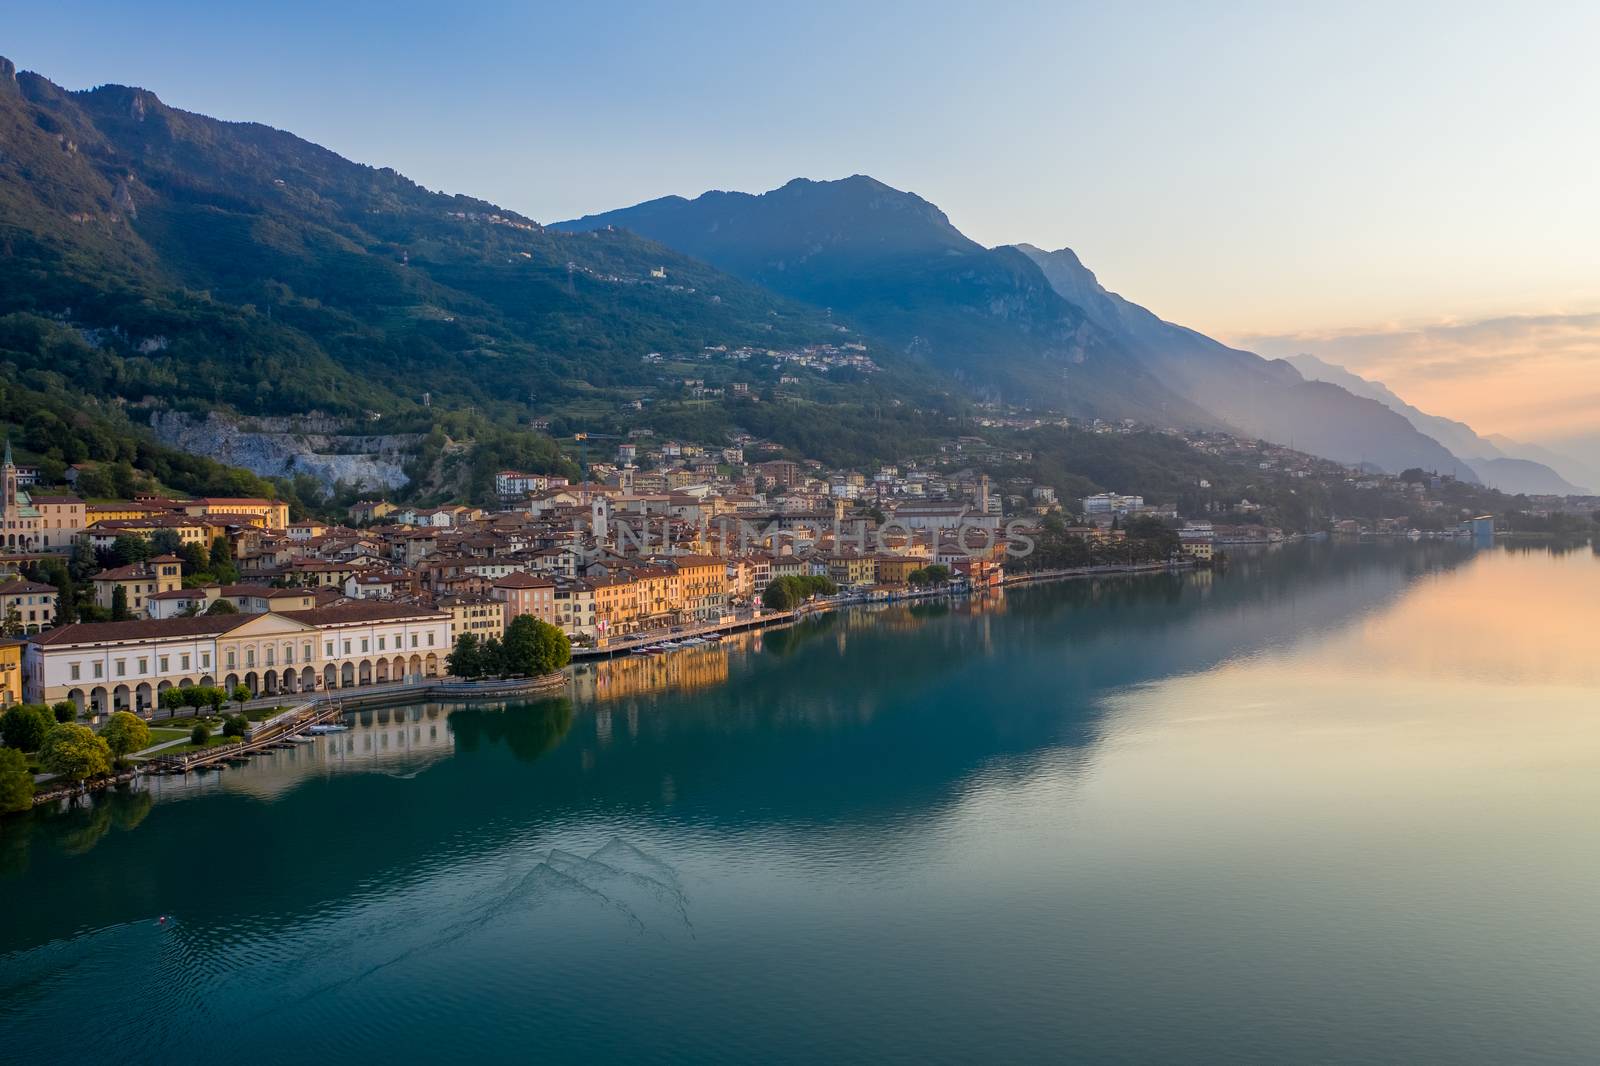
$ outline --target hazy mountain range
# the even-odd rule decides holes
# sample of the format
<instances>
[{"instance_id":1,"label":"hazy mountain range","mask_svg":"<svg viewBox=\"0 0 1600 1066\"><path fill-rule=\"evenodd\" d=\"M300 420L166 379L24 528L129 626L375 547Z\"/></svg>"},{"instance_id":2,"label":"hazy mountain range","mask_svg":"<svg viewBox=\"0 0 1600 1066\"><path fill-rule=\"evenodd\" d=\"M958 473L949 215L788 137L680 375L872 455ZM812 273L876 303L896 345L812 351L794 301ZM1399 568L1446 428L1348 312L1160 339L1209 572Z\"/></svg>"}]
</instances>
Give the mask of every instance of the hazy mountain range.
<instances>
[{"instance_id":1,"label":"hazy mountain range","mask_svg":"<svg viewBox=\"0 0 1600 1066\"><path fill-rule=\"evenodd\" d=\"M1509 493L1568 494L1594 491L1600 484L1600 473L1586 466L1581 460L1500 436L1484 437L1462 422L1426 413L1405 401L1381 382L1366 379L1343 367L1325 361L1311 354L1298 354L1287 359L1307 378L1334 383L1357 395L1370 397L1405 417L1413 425L1467 461L1487 485Z\"/></svg>"},{"instance_id":2,"label":"hazy mountain range","mask_svg":"<svg viewBox=\"0 0 1600 1066\"><path fill-rule=\"evenodd\" d=\"M961 234L938 207L861 175L835 181L796 180L768 193L709 192L694 199L670 197L552 225L571 232L630 230L790 297L831 309L938 369L1013 399L1031 399L1083 415L1138 418L1163 424L1226 427L1352 464L1366 462L1394 471L1417 466L1476 481L1472 468L1384 404L1325 382L1309 382L1289 364L1233 349L1107 292L1069 249L1049 253L1027 246L987 249Z\"/></svg>"},{"instance_id":3,"label":"hazy mountain range","mask_svg":"<svg viewBox=\"0 0 1600 1066\"><path fill-rule=\"evenodd\" d=\"M934 204L861 175L832 182L797 179L769 193L710 192L691 200L673 196L548 227L488 202L426 190L392 170L359 165L283 131L171 109L146 90L114 85L73 93L0 59L0 359L21 389L1 395L0 419L31 426L28 445L72 461L119 450L85 430L83 419L114 420L125 409L225 409L241 416L324 411L359 423L382 416L390 430L435 426L439 411L469 411L495 428L527 424L530 409L614 411L622 398L659 386L660 373L640 359L649 350L699 353L705 345L794 346L851 336L866 340L884 371L867 379L825 379L810 400L870 410L847 426L857 441L885 436L884 409L909 398L905 434L927 433L951 398L987 398L1085 416L1241 432L1349 463L1422 468L1531 484L1554 473L1525 465L1540 461L1407 407L1372 384L1231 348L1108 292L1069 249L987 248L963 235ZM747 426L802 448L815 434L816 415L765 403L738 416ZM525 431L492 454L481 451L495 436L474 422L476 477L501 464L552 459L554 446ZM43 396L86 412L45 426L36 415Z\"/></svg>"}]
</instances>

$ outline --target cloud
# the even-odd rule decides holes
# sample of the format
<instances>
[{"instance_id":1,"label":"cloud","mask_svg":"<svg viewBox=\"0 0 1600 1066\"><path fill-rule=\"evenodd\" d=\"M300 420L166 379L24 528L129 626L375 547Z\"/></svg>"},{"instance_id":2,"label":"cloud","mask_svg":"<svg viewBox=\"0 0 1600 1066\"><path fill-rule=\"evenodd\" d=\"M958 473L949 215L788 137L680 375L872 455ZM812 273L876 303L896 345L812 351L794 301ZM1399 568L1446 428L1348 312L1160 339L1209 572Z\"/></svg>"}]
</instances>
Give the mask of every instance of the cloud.
<instances>
[{"instance_id":1,"label":"cloud","mask_svg":"<svg viewBox=\"0 0 1600 1066\"><path fill-rule=\"evenodd\" d=\"M1551 439L1600 431L1600 313L1514 315L1471 321L1451 321L1412 326L1368 327L1304 333L1243 335L1231 338L1232 342L1270 357L1308 352L1384 383L1422 410L1466 421L1480 432L1497 432L1525 439Z\"/></svg>"}]
</instances>

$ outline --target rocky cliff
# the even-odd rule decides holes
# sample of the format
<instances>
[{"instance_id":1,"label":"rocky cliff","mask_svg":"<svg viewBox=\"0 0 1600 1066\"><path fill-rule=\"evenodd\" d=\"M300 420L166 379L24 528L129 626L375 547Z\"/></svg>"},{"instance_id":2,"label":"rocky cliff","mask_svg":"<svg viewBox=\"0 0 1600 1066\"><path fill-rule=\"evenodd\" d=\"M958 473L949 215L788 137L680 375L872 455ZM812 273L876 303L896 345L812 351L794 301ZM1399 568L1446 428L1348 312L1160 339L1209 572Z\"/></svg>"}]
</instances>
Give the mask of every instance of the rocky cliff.
<instances>
[{"instance_id":1,"label":"rocky cliff","mask_svg":"<svg viewBox=\"0 0 1600 1066\"><path fill-rule=\"evenodd\" d=\"M335 433L337 422L314 416L302 419L264 418L241 422L214 412L203 418L179 411L158 411L152 415L151 427L163 443L244 468L263 476L311 475L330 488L338 484L374 491L395 489L408 483L403 467L421 440L415 435L348 435Z\"/></svg>"}]
</instances>

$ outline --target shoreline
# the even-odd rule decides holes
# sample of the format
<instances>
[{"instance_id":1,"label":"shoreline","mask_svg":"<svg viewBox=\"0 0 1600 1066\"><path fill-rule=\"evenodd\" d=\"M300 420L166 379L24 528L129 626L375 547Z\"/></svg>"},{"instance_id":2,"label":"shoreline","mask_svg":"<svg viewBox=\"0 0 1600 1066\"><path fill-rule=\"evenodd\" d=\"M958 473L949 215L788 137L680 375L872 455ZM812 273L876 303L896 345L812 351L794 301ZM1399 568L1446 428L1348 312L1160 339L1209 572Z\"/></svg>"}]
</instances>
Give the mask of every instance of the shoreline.
<instances>
[{"instance_id":1,"label":"shoreline","mask_svg":"<svg viewBox=\"0 0 1600 1066\"><path fill-rule=\"evenodd\" d=\"M790 626L805 618L853 607L970 596L1008 587L1094 578L1192 571L1199 567L1194 559L1173 562L1104 565L1009 574L998 584L837 598L783 612L770 612L754 617L653 633L607 648L574 648L572 664L558 672L537 677L473 681L431 680L421 684L404 683L335 690L295 704L256 726L245 740L183 755L157 756L131 768L70 787L52 788L34 795L33 809L131 783L144 776L181 775L281 743L312 725L341 717L349 711L432 699L470 701L539 694L567 688L572 682L571 667L579 662L615 658L662 640L712 633L731 633Z\"/></svg>"}]
</instances>

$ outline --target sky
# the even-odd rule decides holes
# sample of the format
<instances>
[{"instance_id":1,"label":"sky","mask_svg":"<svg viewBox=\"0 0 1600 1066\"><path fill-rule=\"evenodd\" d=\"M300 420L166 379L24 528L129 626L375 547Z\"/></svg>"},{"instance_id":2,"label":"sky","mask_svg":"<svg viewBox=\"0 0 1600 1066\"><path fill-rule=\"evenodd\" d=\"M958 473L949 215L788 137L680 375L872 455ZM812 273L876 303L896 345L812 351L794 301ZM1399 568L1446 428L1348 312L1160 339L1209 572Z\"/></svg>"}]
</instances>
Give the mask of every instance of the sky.
<instances>
[{"instance_id":1,"label":"sky","mask_svg":"<svg viewBox=\"0 0 1600 1066\"><path fill-rule=\"evenodd\" d=\"M0 54L71 89L113 81L149 88L172 106L282 127L362 162L392 166L428 187L484 197L545 222L711 187L763 191L795 177L830 178L863 172L934 201L974 240L1074 248L1106 285L1170 319L1244 346L1314 353L1386 382L1419 407L1468 421L1482 432L1553 440L1600 432L1600 170L1600 81L1591 52L1600 35L1600 4L1018 3L653 3L199 3L54 1L0 7ZM1532 326L1512 345L1504 323L1524 319Z\"/></svg>"}]
</instances>

